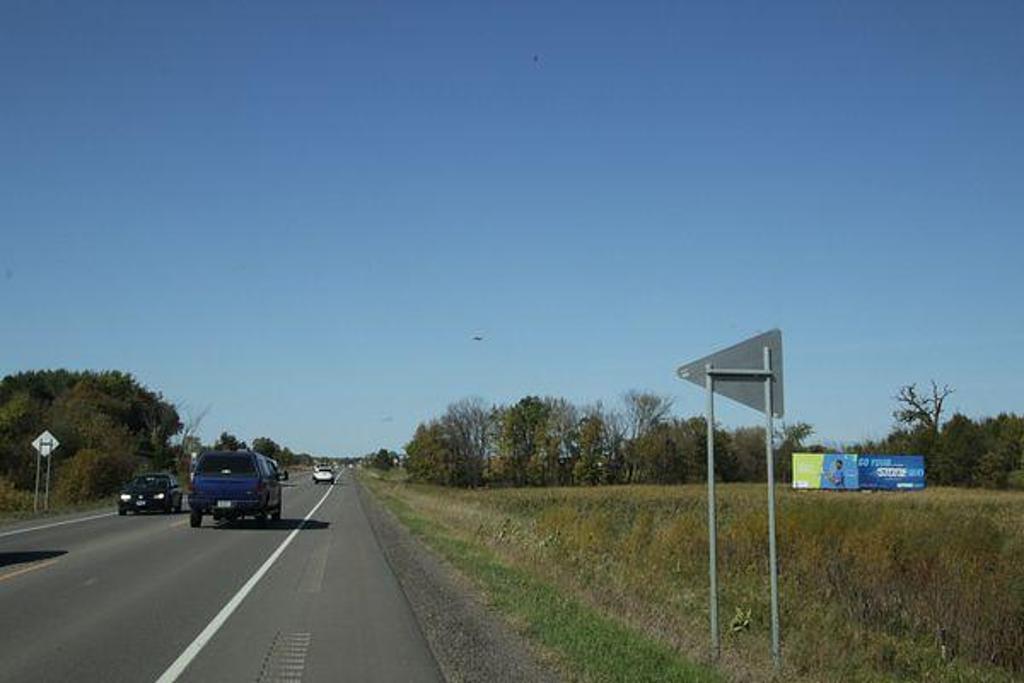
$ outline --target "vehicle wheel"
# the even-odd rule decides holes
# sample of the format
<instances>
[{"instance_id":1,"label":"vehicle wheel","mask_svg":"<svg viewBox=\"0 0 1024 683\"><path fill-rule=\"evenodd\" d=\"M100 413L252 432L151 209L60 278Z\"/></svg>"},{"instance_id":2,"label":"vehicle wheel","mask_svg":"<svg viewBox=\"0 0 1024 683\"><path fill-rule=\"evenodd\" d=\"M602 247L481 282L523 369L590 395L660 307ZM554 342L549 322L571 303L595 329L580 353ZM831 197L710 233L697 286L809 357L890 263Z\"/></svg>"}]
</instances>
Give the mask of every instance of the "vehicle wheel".
<instances>
[{"instance_id":1,"label":"vehicle wheel","mask_svg":"<svg viewBox=\"0 0 1024 683\"><path fill-rule=\"evenodd\" d=\"M190 526L193 528L197 528L201 526L202 520L202 514L197 511L192 511L190 515Z\"/></svg>"},{"instance_id":2,"label":"vehicle wheel","mask_svg":"<svg viewBox=\"0 0 1024 683\"><path fill-rule=\"evenodd\" d=\"M123 516L127 515L126 514L126 510L122 509L119 509L118 511L118 515Z\"/></svg>"},{"instance_id":3,"label":"vehicle wheel","mask_svg":"<svg viewBox=\"0 0 1024 683\"><path fill-rule=\"evenodd\" d=\"M261 528L267 528L268 524L268 517L266 513L262 513L256 516L257 525Z\"/></svg>"}]
</instances>

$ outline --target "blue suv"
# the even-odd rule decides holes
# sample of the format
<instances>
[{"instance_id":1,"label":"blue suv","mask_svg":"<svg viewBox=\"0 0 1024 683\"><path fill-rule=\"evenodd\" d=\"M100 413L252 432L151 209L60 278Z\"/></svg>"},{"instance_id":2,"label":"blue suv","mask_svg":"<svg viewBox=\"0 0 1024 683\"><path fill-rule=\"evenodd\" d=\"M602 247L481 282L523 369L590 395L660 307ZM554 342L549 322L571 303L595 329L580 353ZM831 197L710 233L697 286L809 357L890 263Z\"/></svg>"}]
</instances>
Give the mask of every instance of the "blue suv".
<instances>
[{"instance_id":1,"label":"blue suv","mask_svg":"<svg viewBox=\"0 0 1024 683\"><path fill-rule=\"evenodd\" d=\"M188 498L191 510L190 527L201 527L203 515L210 515L216 520L233 520L248 516L255 517L261 526L266 526L269 519L280 520L282 506L281 487L279 481L281 476L272 462L261 454L251 451L216 451L202 454L197 460L192 481L192 490Z\"/></svg>"}]
</instances>

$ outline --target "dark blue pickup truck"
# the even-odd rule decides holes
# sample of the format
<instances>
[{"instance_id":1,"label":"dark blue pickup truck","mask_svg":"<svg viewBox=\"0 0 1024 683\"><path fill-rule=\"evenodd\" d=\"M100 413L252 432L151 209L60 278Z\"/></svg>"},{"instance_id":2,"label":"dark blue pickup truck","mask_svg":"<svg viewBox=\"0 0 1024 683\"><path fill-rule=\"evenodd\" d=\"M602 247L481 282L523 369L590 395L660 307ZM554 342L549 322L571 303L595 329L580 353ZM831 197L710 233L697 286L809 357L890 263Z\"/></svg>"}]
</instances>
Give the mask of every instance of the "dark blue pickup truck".
<instances>
[{"instance_id":1,"label":"dark blue pickup truck","mask_svg":"<svg viewBox=\"0 0 1024 683\"><path fill-rule=\"evenodd\" d=\"M261 454L251 451L216 451L202 454L197 460L192 481L192 490L188 498L191 510L190 523L191 527L201 527L203 515L210 515L216 520L226 519L233 520L248 516L256 518L261 526L266 526L269 519L280 520L282 506L281 488L279 480L282 476L272 462Z\"/></svg>"}]
</instances>

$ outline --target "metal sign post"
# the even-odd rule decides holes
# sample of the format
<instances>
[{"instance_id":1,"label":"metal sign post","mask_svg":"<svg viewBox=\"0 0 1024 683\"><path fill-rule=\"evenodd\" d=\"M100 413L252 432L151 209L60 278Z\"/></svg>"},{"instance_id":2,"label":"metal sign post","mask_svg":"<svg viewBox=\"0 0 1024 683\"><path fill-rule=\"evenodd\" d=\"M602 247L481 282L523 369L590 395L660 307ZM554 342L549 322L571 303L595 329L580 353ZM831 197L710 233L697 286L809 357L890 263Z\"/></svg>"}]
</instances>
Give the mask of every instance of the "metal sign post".
<instances>
[{"instance_id":1,"label":"metal sign post","mask_svg":"<svg viewBox=\"0 0 1024 683\"><path fill-rule=\"evenodd\" d=\"M44 500L44 511L48 511L49 507L49 499L51 475L52 463L53 457L48 452L46 459L47 463L46 472L46 478Z\"/></svg>"},{"instance_id":2,"label":"metal sign post","mask_svg":"<svg viewBox=\"0 0 1024 683\"><path fill-rule=\"evenodd\" d=\"M773 330L678 368L677 373L680 378L704 386L707 392L708 510L709 538L709 609L712 657L716 659L720 653L720 637L718 623L717 559L717 532L714 475L714 392L718 393L765 413L766 460L768 485L768 524L771 604L772 654L776 670L781 663L775 510L773 432L773 416L783 417L782 350L781 331Z\"/></svg>"},{"instance_id":3,"label":"metal sign post","mask_svg":"<svg viewBox=\"0 0 1024 683\"><path fill-rule=\"evenodd\" d=\"M772 410L768 407L765 411L766 421L765 431L768 492L769 559L770 571L771 617L772 639L771 647L774 666L777 670L781 663L778 593L778 567L777 563L775 486L773 441L774 435ZM764 358L764 370L767 374L763 382L765 394L765 407L772 406L772 360L770 347L765 346L763 350Z\"/></svg>"},{"instance_id":4,"label":"metal sign post","mask_svg":"<svg viewBox=\"0 0 1024 683\"><path fill-rule=\"evenodd\" d=\"M38 436L31 444L37 452L37 462L36 481L34 501L34 511L38 511L38 502L39 494L41 462L40 458L46 458L47 462L45 495L44 502L44 509L48 510L48 506L51 472L52 453L59 447L60 443L48 430Z\"/></svg>"},{"instance_id":5,"label":"metal sign post","mask_svg":"<svg viewBox=\"0 0 1024 683\"><path fill-rule=\"evenodd\" d=\"M37 462L34 493L33 512L38 512L38 503L40 483L41 461L41 451L37 449Z\"/></svg>"},{"instance_id":6,"label":"metal sign post","mask_svg":"<svg viewBox=\"0 0 1024 683\"><path fill-rule=\"evenodd\" d=\"M714 379L712 372L712 367L709 363L706 367L706 380L707 402L706 406L707 428L708 512L709 542L709 571L710 593L709 612L712 658L717 660L720 653L720 633L718 623L717 557L717 531L714 465Z\"/></svg>"}]
</instances>

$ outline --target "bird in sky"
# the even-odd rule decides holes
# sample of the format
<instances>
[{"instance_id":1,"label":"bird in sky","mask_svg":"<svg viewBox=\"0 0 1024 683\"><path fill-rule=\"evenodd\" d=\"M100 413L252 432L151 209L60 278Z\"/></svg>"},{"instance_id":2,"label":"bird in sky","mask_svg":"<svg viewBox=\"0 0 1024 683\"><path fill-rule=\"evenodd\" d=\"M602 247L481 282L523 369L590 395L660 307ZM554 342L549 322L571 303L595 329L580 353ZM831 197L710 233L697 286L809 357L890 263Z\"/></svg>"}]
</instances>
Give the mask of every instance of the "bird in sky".
<instances>
[{"instance_id":1,"label":"bird in sky","mask_svg":"<svg viewBox=\"0 0 1024 683\"><path fill-rule=\"evenodd\" d=\"M477 341L481 341L485 338L480 334L475 334L477 335L473 335L472 340Z\"/></svg>"}]
</instances>

